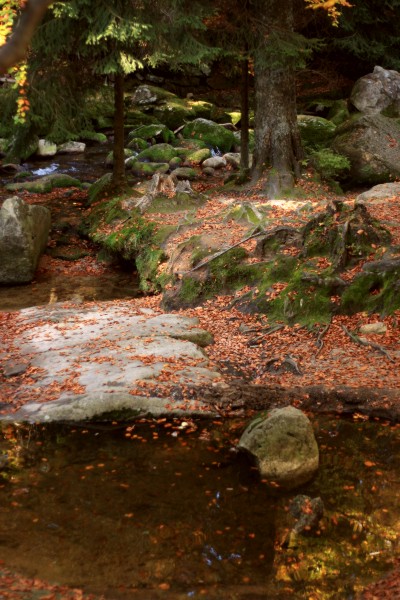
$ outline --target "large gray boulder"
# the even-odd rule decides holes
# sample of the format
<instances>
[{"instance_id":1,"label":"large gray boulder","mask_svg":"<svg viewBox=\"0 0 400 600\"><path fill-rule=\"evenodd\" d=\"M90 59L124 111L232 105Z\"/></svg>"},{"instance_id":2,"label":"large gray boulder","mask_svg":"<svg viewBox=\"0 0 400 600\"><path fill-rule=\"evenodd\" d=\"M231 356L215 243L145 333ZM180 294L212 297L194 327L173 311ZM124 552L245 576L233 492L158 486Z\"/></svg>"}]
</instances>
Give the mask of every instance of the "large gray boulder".
<instances>
[{"instance_id":1,"label":"large gray boulder","mask_svg":"<svg viewBox=\"0 0 400 600\"><path fill-rule=\"evenodd\" d=\"M370 185L384 183L400 177L400 126L397 120L378 114L372 115L365 114L348 121L338 128L332 147L335 151L348 157L351 163L350 176L353 182Z\"/></svg>"},{"instance_id":2,"label":"large gray boulder","mask_svg":"<svg viewBox=\"0 0 400 600\"><path fill-rule=\"evenodd\" d=\"M384 69L380 66L376 66L373 72L357 80L352 90L350 98L353 105L361 112L368 114L378 114L384 111L388 112L392 116L400 117L400 75L397 71Z\"/></svg>"},{"instance_id":3,"label":"large gray boulder","mask_svg":"<svg viewBox=\"0 0 400 600\"><path fill-rule=\"evenodd\" d=\"M46 246L51 222L50 211L42 206L28 205L21 199L15 196L6 200L0 210L0 284L28 283L33 279L39 258Z\"/></svg>"},{"instance_id":4,"label":"large gray boulder","mask_svg":"<svg viewBox=\"0 0 400 600\"><path fill-rule=\"evenodd\" d=\"M357 205L361 203L367 205L384 204L394 197L400 196L400 182L394 182L392 183L388 183L377 185L366 191L357 196L356 201Z\"/></svg>"},{"instance_id":5,"label":"large gray boulder","mask_svg":"<svg viewBox=\"0 0 400 600\"><path fill-rule=\"evenodd\" d=\"M284 408L272 410L267 416L263 415L252 421L242 435L238 447L250 453L255 459L262 476L286 489L293 489L307 482L315 475L319 465L319 452L311 423L304 413L293 407L289 406Z\"/></svg>"}]
</instances>

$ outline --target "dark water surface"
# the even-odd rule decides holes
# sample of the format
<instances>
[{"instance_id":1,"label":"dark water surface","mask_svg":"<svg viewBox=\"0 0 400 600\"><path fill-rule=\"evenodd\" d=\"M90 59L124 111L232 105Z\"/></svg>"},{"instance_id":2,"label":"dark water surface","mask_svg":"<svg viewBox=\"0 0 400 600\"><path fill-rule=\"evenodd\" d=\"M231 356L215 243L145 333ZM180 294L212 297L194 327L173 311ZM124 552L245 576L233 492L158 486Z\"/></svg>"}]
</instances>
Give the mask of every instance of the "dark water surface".
<instances>
[{"instance_id":1,"label":"dark water surface","mask_svg":"<svg viewBox=\"0 0 400 600\"><path fill-rule=\"evenodd\" d=\"M0 454L4 478L0 488L0 558L6 566L27 575L103 594L109 599L154 598L284 599L289 598L337 599L354 598L356 591L388 569L398 550L400 485L398 459L400 447L399 427L321 418L314 424L321 451L321 468L316 480L299 491L313 497L320 495L325 503L325 515L317 534L288 538L288 532L295 522L287 508L298 491L280 495L260 481L255 470L232 451L244 423L198 423L163 420L105 426L3 426Z\"/></svg>"}]
</instances>

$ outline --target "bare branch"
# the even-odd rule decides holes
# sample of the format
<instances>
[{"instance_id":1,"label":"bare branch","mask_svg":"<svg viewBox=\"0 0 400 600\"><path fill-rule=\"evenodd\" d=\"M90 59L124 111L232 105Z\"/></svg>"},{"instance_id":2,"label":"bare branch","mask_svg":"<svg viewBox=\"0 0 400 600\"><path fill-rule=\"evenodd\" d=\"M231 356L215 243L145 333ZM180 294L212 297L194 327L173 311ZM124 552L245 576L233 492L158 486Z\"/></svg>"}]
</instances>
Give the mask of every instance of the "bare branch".
<instances>
[{"instance_id":1,"label":"bare branch","mask_svg":"<svg viewBox=\"0 0 400 600\"><path fill-rule=\"evenodd\" d=\"M47 9L55 0L28 0L15 28L12 34L5 44L0 47L0 74L4 74L13 66L25 58L31 40L36 28L42 20Z\"/></svg>"}]
</instances>

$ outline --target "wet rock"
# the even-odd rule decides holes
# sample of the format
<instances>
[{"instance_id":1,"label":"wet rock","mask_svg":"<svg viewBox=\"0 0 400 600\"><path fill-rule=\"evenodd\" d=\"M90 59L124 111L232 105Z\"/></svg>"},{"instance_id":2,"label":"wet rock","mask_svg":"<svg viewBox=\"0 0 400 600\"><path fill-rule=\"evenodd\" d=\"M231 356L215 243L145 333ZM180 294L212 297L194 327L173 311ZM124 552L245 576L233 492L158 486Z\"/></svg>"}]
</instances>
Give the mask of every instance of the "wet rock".
<instances>
[{"instance_id":1,"label":"wet rock","mask_svg":"<svg viewBox=\"0 0 400 600\"><path fill-rule=\"evenodd\" d=\"M289 406L282 409L274 409L267 416L263 415L253 420L243 433L239 442L238 448L246 451L253 456L262 476L286 489L293 489L307 482L316 474L319 464L319 451L311 423L304 413L293 407Z\"/></svg>"},{"instance_id":2,"label":"wet rock","mask_svg":"<svg viewBox=\"0 0 400 600\"><path fill-rule=\"evenodd\" d=\"M0 283L7 284L30 282L33 278L40 256L46 247L50 225L50 212L47 208L36 205L27 205L19 198L15 196L6 200L0 210Z\"/></svg>"}]
</instances>

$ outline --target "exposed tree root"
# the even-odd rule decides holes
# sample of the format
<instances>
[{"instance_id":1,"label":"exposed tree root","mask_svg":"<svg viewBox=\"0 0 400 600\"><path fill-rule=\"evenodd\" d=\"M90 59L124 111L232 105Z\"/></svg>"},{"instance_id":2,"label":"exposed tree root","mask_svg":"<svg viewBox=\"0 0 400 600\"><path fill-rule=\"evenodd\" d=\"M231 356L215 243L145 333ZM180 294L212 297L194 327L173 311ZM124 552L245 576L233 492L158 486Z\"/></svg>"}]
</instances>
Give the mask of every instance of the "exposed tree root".
<instances>
[{"instance_id":1,"label":"exposed tree root","mask_svg":"<svg viewBox=\"0 0 400 600\"><path fill-rule=\"evenodd\" d=\"M374 349L378 351L382 354L387 357L390 362L394 363L395 361L389 354L385 348L378 344L374 342L367 340L356 335L349 331L345 325L341 325L341 327L345 333L349 336L352 341L360 345L372 347Z\"/></svg>"}]
</instances>

